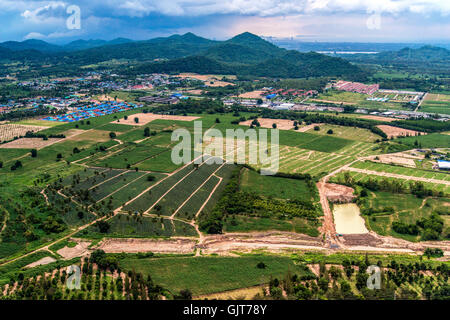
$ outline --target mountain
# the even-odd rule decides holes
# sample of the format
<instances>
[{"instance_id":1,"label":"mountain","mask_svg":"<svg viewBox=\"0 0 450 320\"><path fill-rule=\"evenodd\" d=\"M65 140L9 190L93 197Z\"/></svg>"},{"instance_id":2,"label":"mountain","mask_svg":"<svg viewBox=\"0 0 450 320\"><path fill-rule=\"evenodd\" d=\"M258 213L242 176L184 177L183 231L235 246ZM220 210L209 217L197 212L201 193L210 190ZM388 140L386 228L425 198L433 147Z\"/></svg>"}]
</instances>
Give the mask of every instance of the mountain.
<instances>
[{"instance_id":1,"label":"mountain","mask_svg":"<svg viewBox=\"0 0 450 320\"><path fill-rule=\"evenodd\" d=\"M37 50L41 52L50 53L60 52L63 51L63 48L57 45L54 45L41 40L31 39L20 42L16 41L8 41L0 43L0 47L8 49L12 51Z\"/></svg>"},{"instance_id":2,"label":"mountain","mask_svg":"<svg viewBox=\"0 0 450 320\"><path fill-rule=\"evenodd\" d=\"M71 65L71 70L75 70L80 67L114 59L126 59L129 63L124 72L137 73L164 72L194 72L202 74L211 73L245 75L265 77L295 78L321 76L343 76L359 80L366 75L359 68L343 59L311 52L306 53L280 48L269 42L253 34L246 32L225 41L215 41L200 37L192 33L156 38L144 41L133 41L126 39L118 39L108 42L100 40L79 40L66 45L63 52L54 52L45 54L45 59L29 52L29 59L35 59L36 63L42 63L43 59L55 65ZM11 61L18 58L14 55L10 55ZM9 55L5 51L3 59Z\"/></svg>"}]
</instances>

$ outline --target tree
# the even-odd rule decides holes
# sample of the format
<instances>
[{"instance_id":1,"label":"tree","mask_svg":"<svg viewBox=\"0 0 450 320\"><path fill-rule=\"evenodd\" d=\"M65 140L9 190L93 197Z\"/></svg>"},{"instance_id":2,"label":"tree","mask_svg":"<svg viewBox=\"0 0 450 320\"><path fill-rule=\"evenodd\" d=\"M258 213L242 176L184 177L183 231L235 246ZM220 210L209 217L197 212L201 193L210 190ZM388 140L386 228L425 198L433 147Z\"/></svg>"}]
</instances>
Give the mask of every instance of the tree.
<instances>
[{"instance_id":1,"label":"tree","mask_svg":"<svg viewBox=\"0 0 450 320\"><path fill-rule=\"evenodd\" d=\"M333 130L331 129L330 128L327 132L327 134L333 134Z\"/></svg>"},{"instance_id":2,"label":"tree","mask_svg":"<svg viewBox=\"0 0 450 320\"><path fill-rule=\"evenodd\" d=\"M116 133L114 132L110 132L109 135L111 139L115 139L116 137Z\"/></svg>"},{"instance_id":3,"label":"tree","mask_svg":"<svg viewBox=\"0 0 450 320\"><path fill-rule=\"evenodd\" d=\"M106 233L108 232L110 228L110 224L108 222L101 220L99 221L97 221L95 225L96 225L101 233Z\"/></svg>"},{"instance_id":4,"label":"tree","mask_svg":"<svg viewBox=\"0 0 450 320\"><path fill-rule=\"evenodd\" d=\"M4 162L0 161L0 168L3 168L3 163Z\"/></svg>"},{"instance_id":5,"label":"tree","mask_svg":"<svg viewBox=\"0 0 450 320\"><path fill-rule=\"evenodd\" d=\"M37 156L37 150L36 149L32 149L31 152L31 157L36 158Z\"/></svg>"},{"instance_id":6,"label":"tree","mask_svg":"<svg viewBox=\"0 0 450 320\"><path fill-rule=\"evenodd\" d=\"M137 117L134 118L135 123L139 123L139 118Z\"/></svg>"},{"instance_id":7,"label":"tree","mask_svg":"<svg viewBox=\"0 0 450 320\"><path fill-rule=\"evenodd\" d=\"M56 157L58 159L62 159L62 157L63 157L61 153L58 153Z\"/></svg>"},{"instance_id":8,"label":"tree","mask_svg":"<svg viewBox=\"0 0 450 320\"><path fill-rule=\"evenodd\" d=\"M73 150L73 154L81 153L80 152L80 150L76 147L74 147Z\"/></svg>"},{"instance_id":9,"label":"tree","mask_svg":"<svg viewBox=\"0 0 450 320\"><path fill-rule=\"evenodd\" d=\"M272 126L273 129L276 129L277 128L277 124L275 123L273 123Z\"/></svg>"},{"instance_id":10,"label":"tree","mask_svg":"<svg viewBox=\"0 0 450 320\"><path fill-rule=\"evenodd\" d=\"M260 269L265 269L266 268L266 264L264 262L260 262L257 264L257 268Z\"/></svg>"},{"instance_id":11,"label":"tree","mask_svg":"<svg viewBox=\"0 0 450 320\"><path fill-rule=\"evenodd\" d=\"M144 130L144 136L146 137L150 137L151 133L150 135L150 128L148 127L147 126Z\"/></svg>"},{"instance_id":12,"label":"tree","mask_svg":"<svg viewBox=\"0 0 450 320\"><path fill-rule=\"evenodd\" d=\"M320 127L318 126L314 126L314 131L319 131L320 129Z\"/></svg>"},{"instance_id":13,"label":"tree","mask_svg":"<svg viewBox=\"0 0 450 320\"><path fill-rule=\"evenodd\" d=\"M215 121L216 123L220 123L220 119L218 118L216 118Z\"/></svg>"}]
</instances>

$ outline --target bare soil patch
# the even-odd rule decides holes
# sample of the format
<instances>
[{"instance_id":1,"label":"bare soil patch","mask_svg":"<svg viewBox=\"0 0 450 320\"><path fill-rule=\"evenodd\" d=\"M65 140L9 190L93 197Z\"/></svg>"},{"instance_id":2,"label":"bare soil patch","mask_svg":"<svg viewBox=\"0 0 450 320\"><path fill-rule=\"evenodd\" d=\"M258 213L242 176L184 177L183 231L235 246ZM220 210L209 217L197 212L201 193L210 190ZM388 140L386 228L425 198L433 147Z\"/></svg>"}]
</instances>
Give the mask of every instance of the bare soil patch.
<instances>
[{"instance_id":1,"label":"bare soil patch","mask_svg":"<svg viewBox=\"0 0 450 320\"><path fill-rule=\"evenodd\" d=\"M389 117L385 117L372 115L364 115L366 116L361 116L360 118L372 120L383 121L387 122L391 122L399 120L399 119Z\"/></svg>"},{"instance_id":2,"label":"bare soil patch","mask_svg":"<svg viewBox=\"0 0 450 320\"><path fill-rule=\"evenodd\" d=\"M375 162L379 162L389 164L393 163L394 164L398 164L404 166L412 167L415 168L416 166L415 162L413 158L394 155L379 155L378 158L380 160L374 160Z\"/></svg>"},{"instance_id":3,"label":"bare soil patch","mask_svg":"<svg viewBox=\"0 0 450 320\"><path fill-rule=\"evenodd\" d=\"M264 91L260 90L256 90L254 91L248 92L241 94L238 96L239 98L256 99L261 98L262 94L263 96Z\"/></svg>"},{"instance_id":4,"label":"bare soil patch","mask_svg":"<svg viewBox=\"0 0 450 320\"><path fill-rule=\"evenodd\" d=\"M294 121L285 119L279 119L261 118L257 118L258 121L263 128L274 128L271 126L275 123L277 125L277 129L284 130L290 130L294 128L294 124L293 126ZM253 120L248 120L239 123L240 125L249 126L250 126Z\"/></svg>"},{"instance_id":5,"label":"bare soil patch","mask_svg":"<svg viewBox=\"0 0 450 320\"><path fill-rule=\"evenodd\" d=\"M324 186L324 191L327 198L329 200L333 202L340 203L344 203L351 202L356 196L352 193L354 193L354 189L353 188L337 184L329 183L325 183Z\"/></svg>"},{"instance_id":6,"label":"bare soil patch","mask_svg":"<svg viewBox=\"0 0 450 320\"><path fill-rule=\"evenodd\" d=\"M32 268L37 266L49 264L56 261L57 260L51 257L45 257L41 259L30 264L24 267L27 268Z\"/></svg>"},{"instance_id":7,"label":"bare soil patch","mask_svg":"<svg viewBox=\"0 0 450 320\"><path fill-rule=\"evenodd\" d=\"M44 140L41 138L22 138L7 143L2 145L0 145L0 148L9 149L38 149L38 150L53 144L62 140L64 139L52 138L47 139L49 140Z\"/></svg>"},{"instance_id":8,"label":"bare soil patch","mask_svg":"<svg viewBox=\"0 0 450 320\"><path fill-rule=\"evenodd\" d=\"M192 253L194 250L196 242L194 240L186 239L172 239L168 240L150 239L105 239L97 248L109 253L115 253L128 252L132 253L141 252L168 253L179 253L183 254L188 253Z\"/></svg>"},{"instance_id":9,"label":"bare soil patch","mask_svg":"<svg viewBox=\"0 0 450 320\"><path fill-rule=\"evenodd\" d=\"M71 248L67 246L58 250L57 253L62 256L66 260L87 255L89 253L89 249L88 248L91 243L92 242L79 240L76 246Z\"/></svg>"},{"instance_id":10,"label":"bare soil patch","mask_svg":"<svg viewBox=\"0 0 450 320\"><path fill-rule=\"evenodd\" d=\"M142 126L154 120L160 119L163 120L186 121L192 121L197 119L200 117L190 116L182 116L170 115L166 115L147 113L137 113L139 114L130 115L127 120L122 119L120 120L120 124L134 125ZM136 118L140 119L138 123L135 122L134 118ZM117 123L117 121L114 121L110 123Z\"/></svg>"},{"instance_id":11,"label":"bare soil patch","mask_svg":"<svg viewBox=\"0 0 450 320\"><path fill-rule=\"evenodd\" d=\"M414 136L419 134L425 134L425 133L417 131L406 129L395 127L388 125L378 125L377 127L383 131L390 139L390 137L407 136Z\"/></svg>"}]
</instances>

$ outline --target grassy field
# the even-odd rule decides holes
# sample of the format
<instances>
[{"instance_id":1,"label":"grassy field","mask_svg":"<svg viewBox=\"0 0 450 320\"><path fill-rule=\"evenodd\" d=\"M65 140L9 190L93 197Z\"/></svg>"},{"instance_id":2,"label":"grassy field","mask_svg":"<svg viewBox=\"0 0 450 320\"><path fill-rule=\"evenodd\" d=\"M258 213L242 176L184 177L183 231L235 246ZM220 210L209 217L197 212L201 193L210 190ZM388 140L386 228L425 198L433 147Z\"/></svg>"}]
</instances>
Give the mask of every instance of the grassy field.
<instances>
[{"instance_id":1,"label":"grassy field","mask_svg":"<svg viewBox=\"0 0 450 320\"><path fill-rule=\"evenodd\" d=\"M173 293L177 293L181 290L188 289L195 295L212 293L258 285L267 283L270 279L275 277L282 278L288 271L301 275L309 274L308 271L295 265L292 260L286 257L266 256L246 256L242 257L194 257L172 258L140 259L127 259L120 262L120 267L124 270L129 270L133 269L137 272L142 272L144 276L151 275L152 279L157 283L168 289ZM256 268L259 262L263 262L267 267L263 269Z\"/></svg>"},{"instance_id":2,"label":"grassy field","mask_svg":"<svg viewBox=\"0 0 450 320\"><path fill-rule=\"evenodd\" d=\"M242 174L240 180L240 187L242 191L250 192L254 192L263 196L284 199L291 199L310 200L317 199L317 194L311 192L305 180L289 179L278 177L268 176L264 176L252 170L245 169Z\"/></svg>"},{"instance_id":3,"label":"grassy field","mask_svg":"<svg viewBox=\"0 0 450 320\"><path fill-rule=\"evenodd\" d=\"M350 140L354 140L364 142L373 142L381 137L373 133L369 130L355 127L350 127L327 124L319 126L320 130L318 131L314 130L314 127L306 132L308 133L331 136ZM333 134L329 135L328 133L329 129L333 131Z\"/></svg>"},{"instance_id":4,"label":"grassy field","mask_svg":"<svg viewBox=\"0 0 450 320\"><path fill-rule=\"evenodd\" d=\"M411 137L398 138L396 141L410 146L414 148L450 148L450 135L445 134L433 133L433 134ZM415 144L417 141L417 145Z\"/></svg>"}]
</instances>

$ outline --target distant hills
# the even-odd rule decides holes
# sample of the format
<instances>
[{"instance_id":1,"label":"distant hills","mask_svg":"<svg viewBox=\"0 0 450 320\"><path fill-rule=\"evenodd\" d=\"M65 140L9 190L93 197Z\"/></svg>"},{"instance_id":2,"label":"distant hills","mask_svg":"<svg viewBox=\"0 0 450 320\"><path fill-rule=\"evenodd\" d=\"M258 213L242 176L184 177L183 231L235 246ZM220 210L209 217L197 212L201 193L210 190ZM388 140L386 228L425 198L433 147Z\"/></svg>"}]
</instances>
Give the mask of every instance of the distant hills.
<instances>
[{"instance_id":1,"label":"distant hills","mask_svg":"<svg viewBox=\"0 0 450 320\"><path fill-rule=\"evenodd\" d=\"M96 64L114 59L126 59L132 64L133 68L127 68L125 72L139 73L162 72L188 72L230 74L267 77L292 78L322 76L340 76L360 80L365 77L365 73L358 67L339 57L332 57L312 52L306 53L281 48L253 34L246 32L225 41L215 41L200 37L192 33L152 39L144 41L135 41L120 38L111 41L95 40L78 40L63 46L52 45L40 40L28 40L21 42L12 41L0 43L0 60L25 60L36 63L44 63L58 65L66 64L72 66L74 71L77 67Z\"/></svg>"}]
</instances>

